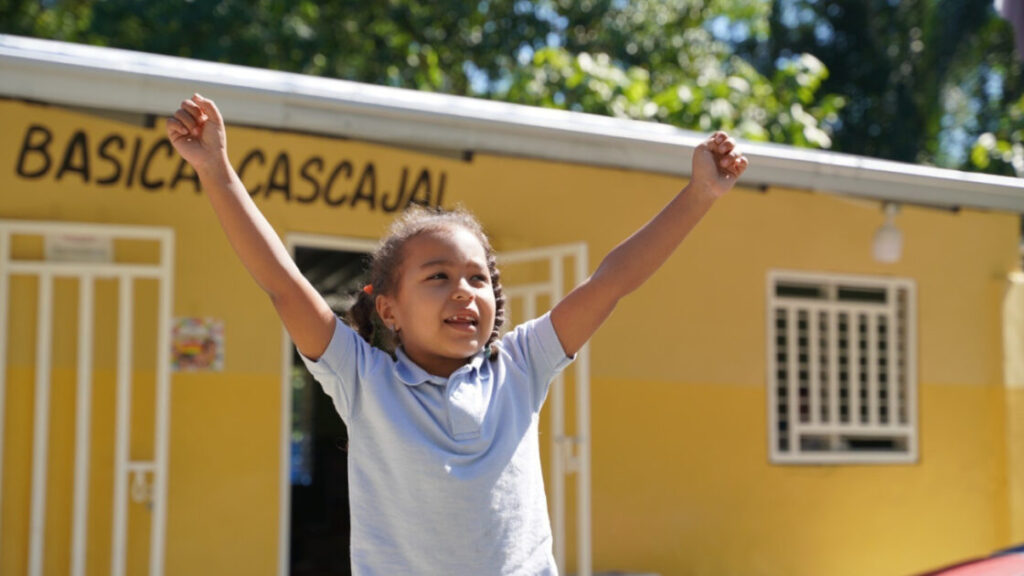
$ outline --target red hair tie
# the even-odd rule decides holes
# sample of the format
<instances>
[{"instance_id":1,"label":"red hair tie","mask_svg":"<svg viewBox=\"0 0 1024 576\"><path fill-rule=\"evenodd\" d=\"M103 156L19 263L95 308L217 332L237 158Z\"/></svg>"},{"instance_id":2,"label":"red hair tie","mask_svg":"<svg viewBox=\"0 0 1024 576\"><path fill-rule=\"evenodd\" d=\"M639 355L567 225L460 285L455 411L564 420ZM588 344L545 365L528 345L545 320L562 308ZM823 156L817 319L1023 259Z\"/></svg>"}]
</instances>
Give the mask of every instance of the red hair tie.
<instances>
[{"instance_id":1,"label":"red hair tie","mask_svg":"<svg viewBox=\"0 0 1024 576\"><path fill-rule=\"evenodd\" d=\"M373 293L373 288L372 284L368 284L363 287L362 291L368 295L372 295Z\"/></svg>"}]
</instances>

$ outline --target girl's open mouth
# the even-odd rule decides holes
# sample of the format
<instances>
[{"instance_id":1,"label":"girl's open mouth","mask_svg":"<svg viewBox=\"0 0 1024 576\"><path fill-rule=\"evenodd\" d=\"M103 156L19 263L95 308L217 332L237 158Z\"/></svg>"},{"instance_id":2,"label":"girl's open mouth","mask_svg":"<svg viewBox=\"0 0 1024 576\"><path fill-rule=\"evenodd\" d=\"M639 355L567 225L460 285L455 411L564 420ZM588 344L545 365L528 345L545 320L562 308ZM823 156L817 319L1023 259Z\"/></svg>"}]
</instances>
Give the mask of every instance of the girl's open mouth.
<instances>
[{"instance_id":1,"label":"girl's open mouth","mask_svg":"<svg viewBox=\"0 0 1024 576\"><path fill-rule=\"evenodd\" d=\"M445 323L454 327L464 329L475 329L478 323L478 321L476 317L470 314L457 314L444 320Z\"/></svg>"}]
</instances>

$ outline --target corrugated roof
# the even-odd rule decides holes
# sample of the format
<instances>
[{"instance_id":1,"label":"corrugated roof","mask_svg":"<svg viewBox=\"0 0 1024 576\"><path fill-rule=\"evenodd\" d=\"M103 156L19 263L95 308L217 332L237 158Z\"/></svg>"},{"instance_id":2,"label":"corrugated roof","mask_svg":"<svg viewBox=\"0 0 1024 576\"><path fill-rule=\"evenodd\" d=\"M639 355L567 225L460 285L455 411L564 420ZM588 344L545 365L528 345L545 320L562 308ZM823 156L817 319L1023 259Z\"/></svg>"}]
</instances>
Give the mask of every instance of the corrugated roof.
<instances>
[{"instance_id":1,"label":"corrugated roof","mask_svg":"<svg viewBox=\"0 0 1024 576\"><path fill-rule=\"evenodd\" d=\"M167 115L184 98L197 91L217 100L228 122L278 129L302 131L406 146L448 151L472 151L682 175L689 174L691 153L704 135L666 125L366 84L182 58L5 35L0 35L0 96L121 111ZM752 164L742 179L747 186L783 187L947 208L978 208L1024 213L1024 179L964 172L781 145L745 142L742 148Z\"/></svg>"}]
</instances>

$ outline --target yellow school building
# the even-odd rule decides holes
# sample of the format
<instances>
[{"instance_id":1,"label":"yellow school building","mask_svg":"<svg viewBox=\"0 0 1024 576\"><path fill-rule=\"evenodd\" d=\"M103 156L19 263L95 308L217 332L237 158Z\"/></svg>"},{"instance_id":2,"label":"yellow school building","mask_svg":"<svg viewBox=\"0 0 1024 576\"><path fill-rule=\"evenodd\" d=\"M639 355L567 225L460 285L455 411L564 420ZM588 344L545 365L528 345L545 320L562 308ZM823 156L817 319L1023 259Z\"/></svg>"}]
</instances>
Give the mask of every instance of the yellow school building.
<instances>
[{"instance_id":1,"label":"yellow school building","mask_svg":"<svg viewBox=\"0 0 1024 576\"><path fill-rule=\"evenodd\" d=\"M347 500L343 425L297 358L271 303L237 260L192 172L167 142L163 119L195 91L215 100L227 121L230 158L254 199L312 282L340 314L360 284L363 259L396 214L413 204L467 208L478 216L496 246L513 322L538 315L596 268L606 253L651 217L687 183L691 154L704 135L666 126L175 58L0 35L0 575L216 575L291 576L347 573ZM1024 273L1020 270L1024 181L768 144L741 143L751 166L650 282L624 300L550 393L542 415L541 440L557 561L564 574L843 576L914 574L1024 542Z\"/></svg>"}]
</instances>

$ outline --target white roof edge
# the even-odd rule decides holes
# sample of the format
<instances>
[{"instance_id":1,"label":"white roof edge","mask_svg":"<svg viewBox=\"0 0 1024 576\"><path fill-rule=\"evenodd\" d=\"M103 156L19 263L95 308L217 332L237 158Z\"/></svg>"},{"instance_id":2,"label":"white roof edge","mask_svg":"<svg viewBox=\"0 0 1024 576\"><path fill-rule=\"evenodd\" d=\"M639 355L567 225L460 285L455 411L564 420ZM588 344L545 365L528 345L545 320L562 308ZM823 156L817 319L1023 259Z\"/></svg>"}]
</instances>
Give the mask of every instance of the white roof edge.
<instances>
[{"instance_id":1,"label":"white roof edge","mask_svg":"<svg viewBox=\"0 0 1024 576\"><path fill-rule=\"evenodd\" d=\"M166 115L195 90L215 99L229 122L276 129L303 131L415 147L484 152L688 176L691 152L704 135L666 125L382 86L168 56L5 35L0 35L0 96L61 104ZM778 186L946 208L974 208L1024 213L1024 179L965 172L782 145L744 142L743 149L752 164L742 179L747 186Z\"/></svg>"}]
</instances>

